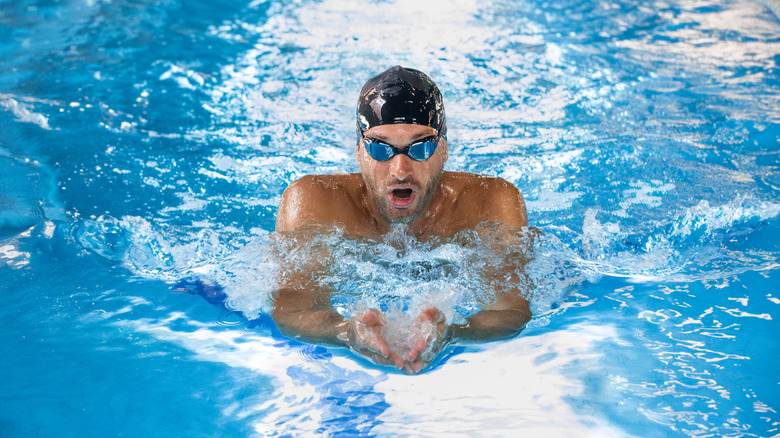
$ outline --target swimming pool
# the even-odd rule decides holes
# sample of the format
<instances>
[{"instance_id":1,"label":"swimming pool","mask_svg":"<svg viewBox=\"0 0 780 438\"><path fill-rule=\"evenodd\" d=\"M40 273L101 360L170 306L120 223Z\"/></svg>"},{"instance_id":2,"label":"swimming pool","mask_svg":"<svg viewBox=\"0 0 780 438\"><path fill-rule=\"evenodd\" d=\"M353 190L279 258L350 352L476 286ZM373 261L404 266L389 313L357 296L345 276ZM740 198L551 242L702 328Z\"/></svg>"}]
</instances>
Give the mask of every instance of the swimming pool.
<instances>
[{"instance_id":1,"label":"swimming pool","mask_svg":"<svg viewBox=\"0 0 780 438\"><path fill-rule=\"evenodd\" d=\"M10 1L0 1L0 277L4 295L0 432L4 436L514 436L521 432L546 436L776 436L780 431L780 374L777 369L780 304L780 80L780 22L764 3L743 0L414 2L405 0L360 3L341 0L278 2ZM544 233L533 267L535 317L520 336L508 341L451 348L435 368L418 377L392 373L359 360L346 351L303 344L281 337L265 312L273 263L268 256L276 208L285 185L304 174L354 171L354 103L365 79L396 63L425 70L441 87L447 107L451 153L447 168L500 176L516 184L526 196L530 222ZM470 252L457 248L445 253L414 245L402 261L412 263L435 256L465 272ZM364 254L375 250L336 241L358 281ZM225 287L224 296L205 285L209 281ZM435 279L410 279L413 288Z\"/></svg>"}]
</instances>

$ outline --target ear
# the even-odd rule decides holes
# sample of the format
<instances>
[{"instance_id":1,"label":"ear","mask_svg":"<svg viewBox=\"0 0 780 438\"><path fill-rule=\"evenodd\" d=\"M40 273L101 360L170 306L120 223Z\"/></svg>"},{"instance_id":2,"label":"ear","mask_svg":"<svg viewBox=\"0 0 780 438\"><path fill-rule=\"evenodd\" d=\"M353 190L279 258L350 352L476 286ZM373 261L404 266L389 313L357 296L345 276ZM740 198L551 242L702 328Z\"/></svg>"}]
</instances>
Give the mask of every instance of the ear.
<instances>
[{"instance_id":1,"label":"ear","mask_svg":"<svg viewBox=\"0 0 780 438\"><path fill-rule=\"evenodd\" d=\"M443 168L448 159L448 144L445 138L444 141L442 152L442 166Z\"/></svg>"}]
</instances>

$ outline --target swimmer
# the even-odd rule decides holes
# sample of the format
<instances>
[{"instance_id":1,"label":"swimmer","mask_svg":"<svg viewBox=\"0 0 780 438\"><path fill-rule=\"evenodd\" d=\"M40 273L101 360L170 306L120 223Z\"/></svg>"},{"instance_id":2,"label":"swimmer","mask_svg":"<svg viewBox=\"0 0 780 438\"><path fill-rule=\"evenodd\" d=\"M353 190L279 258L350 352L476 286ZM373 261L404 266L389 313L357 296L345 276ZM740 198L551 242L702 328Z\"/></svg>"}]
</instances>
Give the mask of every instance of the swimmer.
<instances>
[{"instance_id":1,"label":"swimmer","mask_svg":"<svg viewBox=\"0 0 780 438\"><path fill-rule=\"evenodd\" d=\"M276 222L276 233L287 235L325 229L340 229L345 235L376 239L388 233L395 224L405 224L407 234L422 242L435 238L445 239L486 222L517 228L528 226L526 209L522 195L514 185L503 179L443 170L448 158L447 127L442 95L433 81L425 74L417 70L395 66L370 79L363 87L358 99L356 160L361 173L305 176L291 184L282 195ZM407 351L392 351L382 333L385 318L379 309L370 309L350 319L346 319L330 306L329 292L305 273L288 276L274 296L273 318L283 334L306 341L348 347L376 363L392 366L411 374L422 371L449 342L482 341L509 338L519 333L531 318L529 303L518 289L495 291L495 300L485 304L481 311L469 317L466 324L450 324L434 305L425 309L417 316Z\"/></svg>"}]
</instances>

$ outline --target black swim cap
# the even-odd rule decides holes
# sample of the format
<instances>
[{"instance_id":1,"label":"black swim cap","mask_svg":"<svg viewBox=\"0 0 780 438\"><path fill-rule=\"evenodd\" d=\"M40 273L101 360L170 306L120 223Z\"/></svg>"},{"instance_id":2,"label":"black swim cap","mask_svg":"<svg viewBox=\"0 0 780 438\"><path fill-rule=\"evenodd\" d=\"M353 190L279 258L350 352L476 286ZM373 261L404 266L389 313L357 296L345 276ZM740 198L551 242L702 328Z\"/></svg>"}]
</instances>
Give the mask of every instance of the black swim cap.
<instances>
[{"instance_id":1,"label":"black swim cap","mask_svg":"<svg viewBox=\"0 0 780 438\"><path fill-rule=\"evenodd\" d=\"M357 123L359 134L375 126L389 124L413 124L429 126L441 132L444 126L445 114L442 96L436 84L425 74L417 70L394 66L367 81L361 91L357 106Z\"/></svg>"}]
</instances>

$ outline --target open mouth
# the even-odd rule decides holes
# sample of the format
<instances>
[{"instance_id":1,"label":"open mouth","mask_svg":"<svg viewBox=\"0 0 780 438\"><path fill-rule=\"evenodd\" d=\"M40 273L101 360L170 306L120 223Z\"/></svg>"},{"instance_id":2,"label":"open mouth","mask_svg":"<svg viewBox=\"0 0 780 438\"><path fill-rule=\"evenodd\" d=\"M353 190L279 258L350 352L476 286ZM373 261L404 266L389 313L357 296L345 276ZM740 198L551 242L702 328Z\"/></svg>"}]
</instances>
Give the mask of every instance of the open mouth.
<instances>
[{"instance_id":1,"label":"open mouth","mask_svg":"<svg viewBox=\"0 0 780 438\"><path fill-rule=\"evenodd\" d=\"M389 197L390 201L394 207L399 208L404 208L409 206L412 202L414 200L415 194L413 190L409 188L398 188L400 189L395 189L390 192Z\"/></svg>"}]
</instances>

